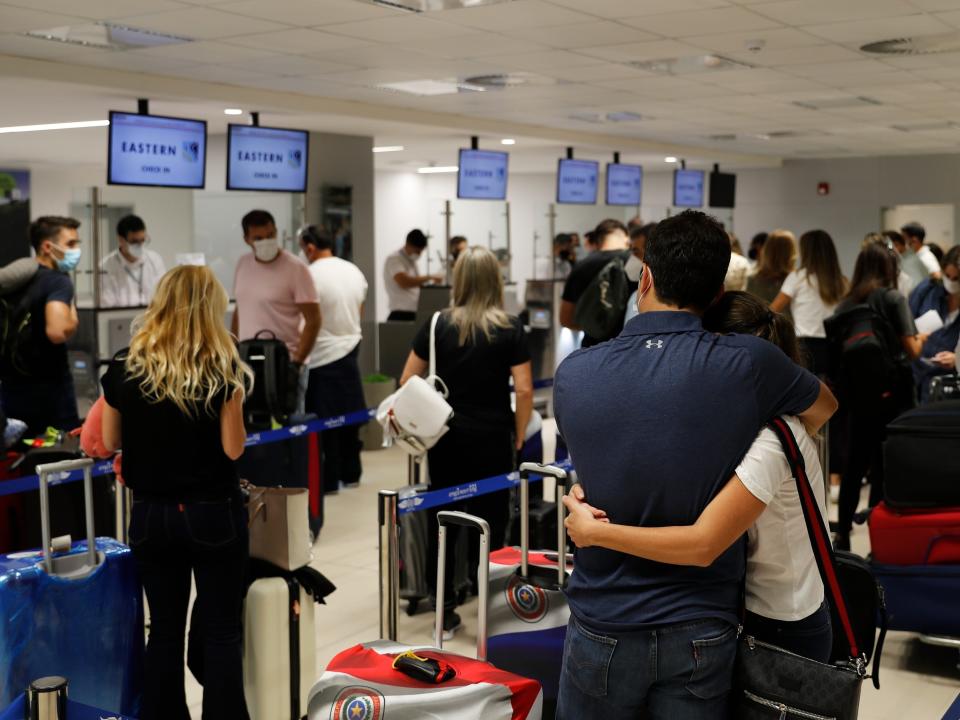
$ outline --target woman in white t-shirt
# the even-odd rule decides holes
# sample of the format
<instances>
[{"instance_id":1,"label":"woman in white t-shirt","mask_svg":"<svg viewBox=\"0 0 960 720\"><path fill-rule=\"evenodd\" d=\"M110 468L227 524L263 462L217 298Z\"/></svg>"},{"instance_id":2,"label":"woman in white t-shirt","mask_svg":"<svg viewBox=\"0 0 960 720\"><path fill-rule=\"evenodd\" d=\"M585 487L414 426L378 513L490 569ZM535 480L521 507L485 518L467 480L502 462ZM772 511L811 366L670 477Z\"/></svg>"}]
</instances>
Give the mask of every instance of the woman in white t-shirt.
<instances>
[{"instance_id":1,"label":"woman in white t-shirt","mask_svg":"<svg viewBox=\"0 0 960 720\"><path fill-rule=\"evenodd\" d=\"M792 313L797 336L810 364L810 368L815 374L822 375L826 373L829 359L829 353L823 321L834 313L835 307L847 291L847 282L841 271L835 246L831 236L823 230L812 230L803 234L800 239L800 268L788 275L769 308L775 312L782 312L789 308Z\"/></svg>"},{"instance_id":2,"label":"woman in white t-shirt","mask_svg":"<svg viewBox=\"0 0 960 720\"><path fill-rule=\"evenodd\" d=\"M764 427L739 464L733 476L692 525L668 527L635 527L608 523L605 512L587 504L579 485L563 501L570 512L565 522L569 535L578 547L598 546L662 563L707 567L746 532L747 549L744 633L784 649L826 663L832 648L832 627L824 589L810 543L796 485L780 443L773 431ZM791 359L798 360L797 340L790 322L769 310L762 301L743 291L726 293L704 318L704 327L715 332L753 334L777 344ZM804 458L808 478L821 512L826 517L826 495L816 446L797 417L788 417L787 422L795 436Z\"/></svg>"}]
</instances>

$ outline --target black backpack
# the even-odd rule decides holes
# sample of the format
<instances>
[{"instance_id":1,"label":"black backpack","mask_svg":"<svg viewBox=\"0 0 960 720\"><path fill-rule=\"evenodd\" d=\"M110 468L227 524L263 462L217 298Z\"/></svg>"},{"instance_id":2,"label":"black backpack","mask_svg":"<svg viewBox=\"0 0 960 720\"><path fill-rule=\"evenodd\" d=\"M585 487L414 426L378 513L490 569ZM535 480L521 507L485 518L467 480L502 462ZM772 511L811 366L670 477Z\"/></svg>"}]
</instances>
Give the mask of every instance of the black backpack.
<instances>
[{"instance_id":1,"label":"black backpack","mask_svg":"<svg viewBox=\"0 0 960 720\"><path fill-rule=\"evenodd\" d=\"M903 354L899 341L891 325L877 307L881 294L875 293L865 302L836 313L823 322L831 348L831 375L851 401L859 405L870 404L898 390L903 378L902 365L899 361Z\"/></svg>"},{"instance_id":2,"label":"black backpack","mask_svg":"<svg viewBox=\"0 0 960 720\"><path fill-rule=\"evenodd\" d=\"M575 322L587 335L600 340L612 339L622 329L629 295L629 282L625 270L625 261L623 257L617 256L607 262L589 284L577 302L575 309Z\"/></svg>"},{"instance_id":3,"label":"black backpack","mask_svg":"<svg viewBox=\"0 0 960 720\"><path fill-rule=\"evenodd\" d=\"M28 289L39 269L39 265L33 258L21 258L0 269L0 374L7 376L14 374L24 376L31 375L29 358L24 354L31 337L31 323L32 315L30 311Z\"/></svg>"},{"instance_id":4,"label":"black backpack","mask_svg":"<svg viewBox=\"0 0 960 720\"><path fill-rule=\"evenodd\" d=\"M251 339L241 341L238 346L240 358L253 370L255 377L253 390L247 394L244 406L245 422L248 430L261 431L270 429L274 420L283 424L290 415L296 412L298 403L300 367L291 361L289 351L285 343L277 338L272 331L262 330Z\"/></svg>"}]
</instances>

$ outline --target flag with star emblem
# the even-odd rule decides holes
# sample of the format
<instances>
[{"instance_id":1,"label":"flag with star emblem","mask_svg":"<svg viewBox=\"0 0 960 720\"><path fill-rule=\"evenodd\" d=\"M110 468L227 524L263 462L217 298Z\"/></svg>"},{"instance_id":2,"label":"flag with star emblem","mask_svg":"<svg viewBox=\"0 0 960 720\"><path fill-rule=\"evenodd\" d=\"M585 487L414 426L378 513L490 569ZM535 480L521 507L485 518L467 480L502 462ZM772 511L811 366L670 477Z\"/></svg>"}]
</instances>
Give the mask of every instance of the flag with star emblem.
<instances>
[{"instance_id":1,"label":"flag with star emblem","mask_svg":"<svg viewBox=\"0 0 960 720\"><path fill-rule=\"evenodd\" d=\"M426 717L442 720L540 720L542 712L542 693L538 682L499 669L486 662L427 647L414 647L383 640L348 648L335 656L320 679L311 691L308 708L308 720L421 720ZM454 669L454 677L440 684L427 683L413 678L393 668L395 657L409 651L426 658L441 659Z\"/></svg>"}]
</instances>

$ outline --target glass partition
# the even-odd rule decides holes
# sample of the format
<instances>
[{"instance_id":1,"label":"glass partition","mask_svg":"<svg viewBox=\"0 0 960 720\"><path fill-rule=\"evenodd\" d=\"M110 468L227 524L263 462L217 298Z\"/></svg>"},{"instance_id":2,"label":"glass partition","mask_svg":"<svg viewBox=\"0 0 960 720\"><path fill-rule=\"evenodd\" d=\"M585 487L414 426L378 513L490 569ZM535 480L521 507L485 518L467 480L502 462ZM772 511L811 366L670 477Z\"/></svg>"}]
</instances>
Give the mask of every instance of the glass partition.
<instances>
[{"instance_id":1,"label":"glass partition","mask_svg":"<svg viewBox=\"0 0 960 720\"><path fill-rule=\"evenodd\" d=\"M499 201L454 200L435 200L430 203L430 214L427 227L431 242L426 259L426 271L430 273L450 271L446 264L448 253L447 240L451 237L464 236L470 245L479 245L491 249L501 262L505 279L509 280L512 276L512 268L507 203Z\"/></svg>"}]
</instances>

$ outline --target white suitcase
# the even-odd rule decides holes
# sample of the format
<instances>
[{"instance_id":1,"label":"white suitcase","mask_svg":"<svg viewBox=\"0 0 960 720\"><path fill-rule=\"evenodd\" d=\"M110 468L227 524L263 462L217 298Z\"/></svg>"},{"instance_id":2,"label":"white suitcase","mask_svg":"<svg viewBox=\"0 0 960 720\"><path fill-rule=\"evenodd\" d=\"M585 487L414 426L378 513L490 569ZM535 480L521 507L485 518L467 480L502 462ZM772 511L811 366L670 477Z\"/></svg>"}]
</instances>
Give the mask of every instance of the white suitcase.
<instances>
[{"instance_id":1,"label":"white suitcase","mask_svg":"<svg viewBox=\"0 0 960 720\"><path fill-rule=\"evenodd\" d=\"M275 577L256 580L248 591L244 613L244 676L245 694L251 720L299 720L306 716L308 693L318 676L316 665L315 601L296 581Z\"/></svg>"}]
</instances>

